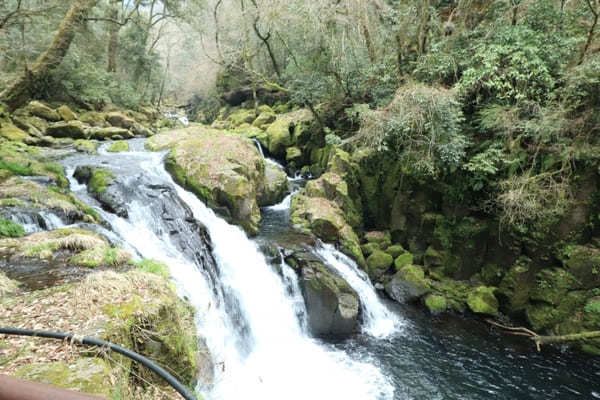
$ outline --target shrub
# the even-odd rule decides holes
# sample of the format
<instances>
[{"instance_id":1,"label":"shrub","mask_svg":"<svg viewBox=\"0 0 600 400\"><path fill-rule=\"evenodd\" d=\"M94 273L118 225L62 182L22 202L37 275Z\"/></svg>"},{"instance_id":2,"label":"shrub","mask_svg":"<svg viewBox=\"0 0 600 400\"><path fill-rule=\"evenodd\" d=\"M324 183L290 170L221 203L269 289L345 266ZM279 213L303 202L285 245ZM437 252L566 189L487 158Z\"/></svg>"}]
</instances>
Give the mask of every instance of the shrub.
<instances>
[{"instance_id":1,"label":"shrub","mask_svg":"<svg viewBox=\"0 0 600 400\"><path fill-rule=\"evenodd\" d=\"M367 145L378 151L388 151L401 159L406 171L419 175L432 176L438 174L443 169L450 169L458 167L465 154L465 148L469 142L462 133L461 126L463 119L460 104L456 101L453 91L416 84L401 87L390 104L382 110L372 111L363 111L361 117L361 129L356 139L364 140Z\"/></svg>"}]
</instances>

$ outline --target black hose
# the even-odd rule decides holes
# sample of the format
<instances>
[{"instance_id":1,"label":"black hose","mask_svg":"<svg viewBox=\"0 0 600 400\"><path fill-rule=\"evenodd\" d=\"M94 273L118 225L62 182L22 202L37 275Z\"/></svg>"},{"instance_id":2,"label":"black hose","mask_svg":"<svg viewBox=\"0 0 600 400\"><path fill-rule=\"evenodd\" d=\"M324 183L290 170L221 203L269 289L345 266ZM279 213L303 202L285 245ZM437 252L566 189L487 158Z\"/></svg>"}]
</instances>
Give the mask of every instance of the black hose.
<instances>
[{"instance_id":1,"label":"black hose","mask_svg":"<svg viewBox=\"0 0 600 400\"><path fill-rule=\"evenodd\" d=\"M0 334L23 336L28 336L48 338L62 340L66 339L78 344L106 347L115 352L121 354L138 362L154 372L164 380L187 400L197 400L181 383L165 370L147 358L139 354L118 345L95 338L79 336L73 334L57 332L11 328L0 327Z\"/></svg>"}]
</instances>

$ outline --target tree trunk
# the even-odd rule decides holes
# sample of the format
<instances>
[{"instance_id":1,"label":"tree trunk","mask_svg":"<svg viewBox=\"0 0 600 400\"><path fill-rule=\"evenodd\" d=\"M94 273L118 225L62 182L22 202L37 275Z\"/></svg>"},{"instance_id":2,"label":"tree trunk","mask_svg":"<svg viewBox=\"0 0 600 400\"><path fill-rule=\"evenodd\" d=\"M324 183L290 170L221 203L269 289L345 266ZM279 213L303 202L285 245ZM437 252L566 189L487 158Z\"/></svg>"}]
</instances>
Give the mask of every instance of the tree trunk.
<instances>
[{"instance_id":1,"label":"tree trunk","mask_svg":"<svg viewBox=\"0 0 600 400\"><path fill-rule=\"evenodd\" d=\"M108 65L107 72L117 73L117 62L118 44L120 25L114 22L109 22L109 38L107 51L108 59ZM109 19L114 21L118 21L119 16L119 12L117 6L120 0L111 0L111 8L109 12Z\"/></svg>"},{"instance_id":2,"label":"tree trunk","mask_svg":"<svg viewBox=\"0 0 600 400\"><path fill-rule=\"evenodd\" d=\"M43 79L54 69L60 64L67 53L76 32L77 25L86 17L88 13L96 4L98 0L73 0L70 8L60 24L58 31L50 45L43 54L42 53L30 68L26 68L24 72L8 87L0 93L0 101L4 102L12 110L21 107L31 98L34 93L36 83Z\"/></svg>"}]
</instances>

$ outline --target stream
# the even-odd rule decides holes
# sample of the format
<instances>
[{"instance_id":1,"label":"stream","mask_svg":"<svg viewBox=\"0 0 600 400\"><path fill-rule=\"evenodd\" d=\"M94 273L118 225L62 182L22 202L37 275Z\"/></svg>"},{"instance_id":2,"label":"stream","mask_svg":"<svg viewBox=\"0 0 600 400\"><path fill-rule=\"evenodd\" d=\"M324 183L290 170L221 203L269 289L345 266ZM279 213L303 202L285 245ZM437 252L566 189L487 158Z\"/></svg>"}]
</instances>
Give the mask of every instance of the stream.
<instances>
[{"instance_id":1,"label":"stream","mask_svg":"<svg viewBox=\"0 0 600 400\"><path fill-rule=\"evenodd\" d=\"M139 257L152 258L163 261L169 266L180 295L186 297L198 311L197 326L214 358L214 378L199 383L198 390L209 400L264 399L342 399L346 400L437 399L600 399L600 362L578 354L564 353L548 348L538 355L533 346L522 339L509 339L492 333L480 322L448 315L433 319L414 307L391 303L376 293L365 274L349 259L329 245L316 243L311 251L347 281L360 296L363 320L361 332L346 341L326 341L311 337L306 326L306 311L295 273L282 261L280 274L269 264L260 250L260 243L294 239L297 234L289 222L290 194L282 203L264 209L258 238L249 239L241 229L227 223L193 195L175 184L163 166L164 153L147 152L141 139L129 140L131 152L107 153L105 143L97 155L73 155L62 161L71 182L71 190L82 200L95 208L107 223L110 239ZM126 197L127 218L106 212L71 175L79 165L98 165L109 169L117 176L117 183ZM302 179L290 179L296 190L303 184Z\"/></svg>"}]
</instances>

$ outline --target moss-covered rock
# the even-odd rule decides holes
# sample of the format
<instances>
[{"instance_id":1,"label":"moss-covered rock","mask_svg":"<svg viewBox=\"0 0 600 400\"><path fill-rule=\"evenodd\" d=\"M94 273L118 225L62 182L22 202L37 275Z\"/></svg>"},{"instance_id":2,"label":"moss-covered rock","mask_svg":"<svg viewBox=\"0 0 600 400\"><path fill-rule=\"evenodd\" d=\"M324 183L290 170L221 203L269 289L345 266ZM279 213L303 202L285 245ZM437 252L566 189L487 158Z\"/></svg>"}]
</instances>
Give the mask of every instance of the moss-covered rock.
<instances>
[{"instance_id":1,"label":"moss-covered rock","mask_svg":"<svg viewBox=\"0 0 600 400\"><path fill-rule=\"evenodd\" d=\"M442 296L430 294L426 297L424 301L425 305L431 314L436 315L440 314L446 310L448 306L446 298Z\"/></svg>"},{"instance_id":2,"label":"moss-covered rock","mask_svg":"<svg viewBox=\"0 0 600 400\"><path fill-rule=\"evenodd\" d=\"M268 149L269 153L280 159L284 158L286 153L286 149L296 143L297 132L306 128L302 126L309 124L312 120L312 115L309 110L301 109L299 110L279 115L276 120L267 127L266 132L266 143L262 144Z\"/></svg>"},{"instance_id":3,"label":"moss-covered rock","mask_svg":"<svg viewBox=\"0 0 600 400\"><path fill-rule=\"evenodd\" d=\"M262 207L276 204L282 201L289 191L287 176L284 171L275 165L269 163L265 163L265 179L264 184L259 189L258 198L257 196L258 205Z\"/></svg>"},{"instance_id":4,"label":"moss-covered rock","mask_svg":"<svg viewBox=\"0 0 600 400\"><path fill-rule=\"evenodd\" d=\"M42 118L48 121L57 122L61 120L60 114L56 111L42 103L38 101L31 101L26 108L28 112L32 115Z\"/></svg>"},{"instance_id":5,"label":"moss-covered rock","mask_svg":"<svg viewBox=\"0 0 600 400\"><path fill-rule=\"evenodd\" d=\"M193 192L209 206L243 227L251 235L257 234L260 215L257 199L265 180L265 163L252 141L242 136L198 126L180 130L164 132L149 139L151 149L173 146L165 165L176 181Z\"/></svg>"},{"instance_id":6,"label":"moss-covered rock","mask_svg":"<svg viewBox=\"0 0 600 400\"><path fill-rule=\"evenodd\" d=\"M99 140L120 140L126 138L133 138L134 136L131 131L127 129L118 127L92 127L87 131L89 138Z\"/></svg>"},{"instance_id":7,"label":"moss-covered rock","mask_svg":"<svg viewBox=\"0 0 600 400\"><path fill-rule=\"evenodd\" d=\"M80 121L72 120L73 121L61 122L57 122L50 125L48 127L46 130L46 134L52 137L59 138L86 139L88 136L88 132L85 125Z\"/></svg>"},{"instance_id":8,"label":"moss-covered rock","mask_svg":"<svg viewBox=\"0 0 600 400\"><path fill-rule=\"evenodd\" d=\"M105 384L115 375L117 375L117 371L112 370L118 367L109 365L109 363L100 358L93 358L82 358L74 360L72 363L60 362L51 362L31 364L20 368L15 372L15 376L26 380L78 391L91 394L109 396L113 386Z\"/></svg>"},{"instance_id":9,"label":"moss-covered rock","mask_svg":"<svg viewBox=\"0 0 600 400\"><path fill-rule=\"evenodd\" d=\"M585 246L577 246L568 246L563 249L561 256L563 264L568 271L577 279L578 283L581 287L586 289L600 286L600 249L589 245Z\"/></svg>"},{"instance_id":10,"label":"moss-covered rock","mask_svg":"<svg viewBox=\"0 0 600 400\"><path fill-rule=\"evenodd\" d=\"M389 232L376 231L367 232L364 236L365 240L370 243L377 243L381 249L387 249L391 244L391 236Z\"/></svg>"},{"instance_id":11,"label":"moss-covered rock","mask_svg":"<svg viewBox=\"0 0 600 400\"><path fill-rule=\"evenodd\" d=\"M274 112L264 111L260 113L260 114L252 123L252 125L256 127L261 129L265 129L265 128L276 120L276 116Z\"/></svg>"},{"instance_id":12,"label":"moss-covered rock","mask_svg":"<svg viewBox=\"0 0 600 400\"><path fill-rule=\"evenodd\" d=\"M10 141L21 142L25 141L29 136L26 132L21 129L13 124L9 119L3 119L5 120L0 119L0 137L4 138Z\"/></svg>"},{"instance_id":13,"label":"moss-covered rock","mask_svg":"<svg viewBox=\"0 0 600 400\"><path fill-rule=\"evenodd\" d=\"M381 249L377 243L366 243L362 245L361 246L361 252L362 250L364 256L367 257L373 253L374 252Z\"/></svg>"},{"instance_id":14,"label":"moss-covered rock","mask_svg":"<svg viewBox=\"0 0 600 400\"><path fill-rule=\"evenodd\" d=\"M93 127L105 127L108 125L105 119L105 114L103 113L92 111L87 112L83 113L79 116L79 120Z\"/></svg>"},{"instance_id":15,"label":"moss-covered rock","mask_svg":"<svg viewBox=\"0 0 600 400\"><path fill-rule=\"evenodd\" d=\"M385 290L388 295L395 300L401 303L404 303L417 300L418 299L431 291L432 283L430 279L425 277L424 271L422 267L415 265L406 265L399 270L393 277L392 280L385 285Z\"/></svg>"},{"instance_id":16,"label":"moss-covered rock","mask_svg":"<svg viewBox=\"0 0 600 400\"><path fill-rule=\"evenodd\" d=\"M121 128L128 130L133 128L136 123L136 121L122 113L118 112L110 112L105 115L105 119L111 126Z\"/></svg>"},{"instance_id":17,"label":"moss-covered rock","mask_svg":"<svg viewBox=\"0 0 600 400\"><path fill-rule=\"evenodd\" d=\"M75 120L77 119L77 115L66 105L61 105L61 106L56 109L58 110L56 110L64 122L65 121L70 121Z\"/></svg>"},{"instance_id":18,"label":"moss-covered rock","mask_svg":"<svg viewBox=\"0 0 600 400\"><path fill-rule=\"evenodd\" d=\"M390 246L385 249L385 252L392 256L395 259L406 252L406 250L399 244L395 244Z\"/></svg>"},{"instance_id":19,"label":"moss-covered rock","mask_svg":"<svg viewBox=\"0 0 600 400\"><path fill-rule=\"evenodd\" d=\"M536 284L534 285L530 294L530 299L536 301L540 301L555 305L559 304L570 289L577 287L577 283L573 275L562 269L556 268L554 269L544 269L537 273L535 277Z\"/></svg>"},{"instance_id":20,"label":"moss-covered rock","mask_svg":"<svg viewBox=\"0 0 600 400\"><path fill-rule=\"evenodd\" d=\"M355 333L358 328L358 320L360 307L358 294L342 278L329 269L309 252L301 251L293 253L287 260L289 265L293 265L300 277L300 284L305 301L308 315L308 323L312 333L317 336L326 336L345 337Z\"/></svg>"},{"instance_id":21,"label":"moss-covered rock","mask_svg":"<svg viewBox=\"0 0 600 400\"><path fill-rule=\"evenodd\" d=\"M46 187L32 181L26 181L17 177L10 177L0 184L0 200L4 206L35 210L46 210L61 217L66 222L72 223L77 221L94 222L99 222L99 217L95 211L75 197L72 193L54 186Z\"/></svg>"},{"instance_id":22,"label":"moss-covered rock","mask_svg":"<svg viewBox=\"0 0 600 400\"><path fill-rule=\"evenodd\" d=\"M78 151L90 154L97 154L98 144L97 142L89 140L82 139L78 139L73 143L73 147Z\"/></svg>"},{"instance_id":23,"label":"moss-covered rock","mask_svg":"<svg viewBox=\"0 0 600 400\"><path fill-rule=\"evenodd\" d=\"M238 109L230 114L226 120L231 123L230 127L235 127L239 126L243 124L252 124L256 117L255 111L246 109Z\"/></svg>"},{"instance_id":24,"label":"moss-covered rock","mask_svg":"<svg viewBox=\"0 0 600 400\"><path fill-rule=\"evenodd\" d=\"M109 146L107 150L109 152L125 152L129 151L129 146L128 142L124 141L116 141Z\"/></svg>"},{"instance_id":25,"label":"moss-covered rock","mask_svg":"<svg viewBox=\"0 0 600 400\"><path fill-rule=\"evenodd\" d=\"M413 264L414 258L412 254L408 252L405 252L397 257L394 261L394 265L396 269L396 270L400 270L403 266Z\"/></svg>"},{"instance_id":26,"label":"moss-covered rock","mask_svg":"<svg viewBox=\"0 0 600 400\"><path fill-rule=\"evenodd\" d=\"M366 267L366 263L360 247L358 237L350 225L346 222L343 212L335 202L321 197L309 197L302 194L298 194L292 198L291 211L291 219L292 223L302 230L308 233L312 232L318 237L327 242L334 243L339 243L343 252L351 257L362 267Z\"/></svg>"},{"instance_id":27,"label":"moss-covered rock","mask_svg":"<svg viewBox=\"0 0 600 400\"><path fill-rule=\"evenodd\" d=\"M394 261L392 256L380 250L376 250L368 257L366 261L369 269L368 268L369 275L373 281L379 281L382 277L390 268Z\"/></svg>"},{"instance_id":28,"label":"moss-covered rock","mask_svg":"<svg viewBox=\"0 0 600 400\"><path fill-rule=\"evenodd\" d=\"M498 292L502 299L502 310L511 315L516 315L524 311L529 299L530 294L535 284L535 271L530 260L524 259L520 259L509 270L502 279L498 288Z\"/></svg>"},{"instance_id":29,"label":"moss-covered rock","mask_svg":"<svg viewBox=\"0 0 600 400\"><path fill-rule=\"evenodd\" d=\"M302 159L303 155L301 150L297 147L293 146L286 149L286 157L285 155L286 162L290 163L294 162L295 163L299 163Z\"/></svg>"},{"instance_id":30,"label":"moss-covered rock","mask_svg":"<svg viewBox=\"0 0 600 400\"><path fill-rule=\"evenodd\" d=\"M479 286L470 292L467 299L467 304L470 310L475 313L496 316L499 314L498 309L498 301L494 294L495 288L483 286Z\"/></svg>"}]
</instances>

